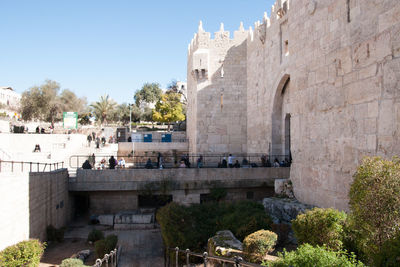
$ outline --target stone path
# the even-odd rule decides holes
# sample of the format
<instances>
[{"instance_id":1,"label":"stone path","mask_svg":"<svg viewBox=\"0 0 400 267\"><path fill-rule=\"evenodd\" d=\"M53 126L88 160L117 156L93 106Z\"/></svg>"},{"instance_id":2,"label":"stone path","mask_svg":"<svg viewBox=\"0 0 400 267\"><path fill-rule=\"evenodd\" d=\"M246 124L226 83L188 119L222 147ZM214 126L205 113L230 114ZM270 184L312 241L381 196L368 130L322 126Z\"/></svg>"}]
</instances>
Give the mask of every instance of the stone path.
<instances>
[{"instance_id":1,"label":"stone path","mask_svg":"<svg viewBox=\"0 0 400 267\"><path fill-rule=\"evenodd\" d=\"M164 248L162 240L161 233L160 229L152 229L150 230L140 230L118 231L113 231L113 233L117 234L119 239L118 243L122 246L122 251L118 267L164 267Z\"/></svg>"}]
</instances>

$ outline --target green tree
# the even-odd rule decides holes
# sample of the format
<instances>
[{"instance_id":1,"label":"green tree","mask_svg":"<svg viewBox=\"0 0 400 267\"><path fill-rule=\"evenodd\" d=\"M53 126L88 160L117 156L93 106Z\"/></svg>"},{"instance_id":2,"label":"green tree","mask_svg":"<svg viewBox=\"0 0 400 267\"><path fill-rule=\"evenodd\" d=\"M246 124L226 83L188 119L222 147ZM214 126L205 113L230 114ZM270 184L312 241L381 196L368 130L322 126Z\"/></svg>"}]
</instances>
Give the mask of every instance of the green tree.
<instances>
[{"instance_id":1,"label":"green tree","mask_svg":"<svg viewBox=\"0 0 400 267\"><path fill-rule=\"evenodd\" d=\"M180 94L174 93L169 93L167 94L163 94L161 98L157 103L154 111L153 112L153 120L164 123L168 123L168 132L170 129L170 123L185 120L185 116L183 113L182 104L180 101Z\"/></svg>"},{"instance_id":2,"label":"green tree","mask_svg":"<svg viewBox=\"0 0 400 267\"><path fill-rule=\"evenodd\" d=\"M100 121L101 124L106 123L107 125L109 117L111 119L112 119L112 115L114 111L115 105L116 107L116 102L109 97L109 95L105 95L100 97L100 100L90 105L92 109L97 121Z\"/></svg>"},{"instance_id":3,"label":"green tree","mask_svg":"<svg viewBox=\"0 0 400 267\"><path fill-rule=\"evenodd\" d=\"M351 212L351 226L356 234L356 241L360 250L377 266L381 265L376 261L383 252L385 243L389 242L400 234L400 158L393 158L393 160L385 160L379 157L366 157L358 168L354 176L354 180L351 186L349 194L350 199L349 203Z\"/></svg>"},{"instance_id":4,"label":"green tree","mask_svg":"<svg viewBox=\"0 0 400 267\"><path fill-rule=\"evenodd\" d=\"M64 112L69 111L78 112L78 114L82 114L87 112L87 102L86 98L78 98L75 94L75 93L68 89L64 89L61 93L58 99L60 106L61 110Z\"/></svg>"},{"instance_id":5,"label":"green tree","mask_svg":"<svg viewBox=\"0 0 400 267\"><path fill-rule=\"evenodd\" d=\"M124 103L117 106L113 115L113 121L122 123L124 125L128 124L130 120L130 118L132 122L135 122L140 121L140 117L141 113L139 108L135 105L131 105L131 108L128 103ZM131 117L130 116L130 111L131 113Z\"/></svg>"},{"instance_id":6,"label":"green tree","mask_svg":"<svg viewBox=\"0 0 400 267\"><path fill-rule=\"evenodd\" d=\"M59 104L57 97L58 91L60 90L60 86L56 81L46 80L45 83L40 86L34 86L29 89L22 94L21 101L21 112L23 120L38 119L48 121L53 123L61 111L58 104Z\"/></svg>"},{"instance_id":7,"label":"green tree","mask_svg":"<svg viewBox=\"0 0 400 267\"><path fill-rule=\"evenodd\" d=\"M141 112L140 116L140 120L143 121L149 122L153 122L153 110L150 108L149 107L145 107L143 111L144 112Z\"/></svg>"},{"instance_id":8,"label":"green tree","mask_svg":"<svg viewBox=\"0 0 400 267\"><path fill-rule=\"evenodd\" d=\"M157 102L161 98L162 92L160 88L160 84L156 83L145 83L140 90L137 91L134 96L136 106L140 108L142 103L146 103L148 104Z\"/></svg>"},{"instance_id":9,"label":"green tree","mask_svg":"<svg viewBox=\"0 0 400 267\"><path fill-rule=\"evenodd\" d=\"M21 110L22 118L25 120L37 119L53 123L62 119L62 112L69 111L75 111L79 113L85 112L87 107L85 98L78 98L71 90L65 89L59 96L60 84L51 80L46 80L41 86L34 86L30 88L22 94L21 103Z\"/></svg>"}]
</instances>

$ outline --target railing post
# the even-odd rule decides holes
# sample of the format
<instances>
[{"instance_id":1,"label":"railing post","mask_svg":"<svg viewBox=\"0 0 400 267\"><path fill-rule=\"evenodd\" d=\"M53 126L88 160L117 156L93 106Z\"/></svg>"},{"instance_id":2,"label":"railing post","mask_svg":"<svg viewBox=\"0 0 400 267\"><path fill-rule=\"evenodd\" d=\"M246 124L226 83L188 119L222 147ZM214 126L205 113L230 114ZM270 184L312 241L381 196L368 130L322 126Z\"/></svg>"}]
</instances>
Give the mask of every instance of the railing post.
<instances>
[{"instance_id":1,"label":"railing post","mask_svg":"<svg viewBox=\"0 0 400 267\"><path fill-rule=\"evenodd\" d=\"M32 162L30 162L30 172L32 172Z\"/></svg>"},{"instance_id":2,"label":"railing post","mask_svg":"<svg viewBox=\"0 0 400 267\"><path fill-rule=\"evenodd\" d=\"M21 172L23 172L23 170L24 162L21 162Z\"/></svg>"},{"instance_id":3,"label":"railing post","mask_svg":"<svg viewBox=\"0 0 400 267\"><path fill-rule=\"evenodd\" d=\"M177 247L175 248L176 254L175 258L176 264L175 266L178 267L178 260L179 248Z\"/></svg>"},{"instance_id":4,"label":"railing post","mask_svg":"<svg viewBox=\"0 0 400 267\"><path fill-rule=\"evenodd\" d=\"M106 263L105 266L108 267L109 267L108 262L109 258L109 254L105 254L104 256L105 262Z\"/></svg>"},{"instance_id":5,"label":"railing post","mask_svg":"<svg viewBox=\"0 0 400 267\"><path fill-rule=\"evenodd\" d=\"M39 172L39 161L37 164L37 172Z\"/></svg>"},{"instance_id":6,"label":"railing post","mask_svg":"<svg viewBox=\"0 0 400 267\"><path fill-rule=\"evenodd\" d=\"M207 263L208 259L207 260L208 254L209 253L205 252L203 254L204 263L204 267L207 267Z\"/></svg>"},{"instance_id":7,"label":"railing post","mask_svg":"<svg viewBox=\"0 0 400 267\"><path fill-rule=\"evenodd\" d=\"M186 249L186 263L187 267L189 267L190 262L189 261L189 254L190 250L188 249Z\"/></svg>"},{"instance_id":8,"label":"railing post","mask_svg":"<svg viewBox=\"0 0 400 267\"><path fill-rule=\"evenodd\" d=\"M241 265L241 263L243 260L244 259L238 256L236 256L234 257L235 263L235 267L240 267Z\"/></svg>"},{"instance_id":9,"label":"railing post","mask_svg":"<svg viewBox=\"0 0 400 267\"><path fill-rule=\"evenodd\" d=\"M1 168L2 162L0 159L0 171L1 173Z\"/></svg>"},{"instance_id":10,"label":"railing post","mask_svg":"<svg viewBox=\"0 0 400 267\"><path fill-rule=\"evenodd\" d=\"M12 160L11 165L11 172L13 172L13 166L14 162Z\"/></svg>"}]
</instances>

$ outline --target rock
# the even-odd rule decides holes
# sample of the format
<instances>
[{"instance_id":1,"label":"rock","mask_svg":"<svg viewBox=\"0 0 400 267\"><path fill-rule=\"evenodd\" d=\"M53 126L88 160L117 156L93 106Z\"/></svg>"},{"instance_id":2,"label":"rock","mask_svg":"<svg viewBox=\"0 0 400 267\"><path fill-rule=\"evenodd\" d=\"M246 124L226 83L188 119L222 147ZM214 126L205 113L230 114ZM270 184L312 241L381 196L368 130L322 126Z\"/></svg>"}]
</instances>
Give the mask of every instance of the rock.
<instances>
[{"instance_id":1,"label":"rock","mask_svg":"<svg viewBox=\"0 0 400 267\"><path fill-rule=\"evenodd\" d=\"M211 255L231 257L238 255L239 256L243 256L242 253L242 242L241 242L235 237L231 231L227 230L223 230L216 233L216 235L210 238L209 237L208 243L207 250L210 256Z\"/></svg>"},{"instance_id":2,"label":"rock","mask_svg":"<svg viewBox=\"0 0 400 267\"><path fill-rule=\"evenodd\" d=\"M283 223L290 224L292 220L296 218L298 214L303 213L307 210L314 208L314 206L301 203L295 199L281 198L263 198L263 204L266 211L271 217L274 224L279 224Z\"/></svg>"},{"instance_id":3,"label":"rock","mask_svg":"<svg viewBox=\"0 0 400 267\"><path fill-rule=\"evenodd\" d=\"M76 258L77 258L83 261L84 263L85 261L90 255L91 251L89 250L81 250L83 251L78 252L76 256Z\"/></svg>"},{"instance_id":4,"label":"rock","mask_svg":"<svg viewBox=\"0 0 400 267\"><path fill-rule=\"evenodd\" d=\"M104 225L106 225L113 226L114 222L114 215L99 215L97 219L98 219L99 223L99 224Z\"/></svg>"},{"instance_id":5,"label":"rock","mask_svg":"<svg viewBox=\"0 0 400 267\"><path fill-rule=\"evenodd\" d=\"M290 179L275 179L274 184L275 193L276 195L290 198L294 198L293 188L292 183Z\"/></svg>"},{"instance_id":6,"label":"rock","mask_svg":"<svg viewBox=\"0 0 400 267\"><path fill-rule=\"evenodd\" d=\"M288 243L293 244L297 244L297 240L295 239L294 234L291 227L291 221L296 218L298 214L304 213L306 210L314 208L314 206L301 203L295 199L283 198L263 198L263 204L266 211L271 217L273 221L272 228L274 232L278 234L278 244L283 245Z\"/></svg>"}]
</instances>

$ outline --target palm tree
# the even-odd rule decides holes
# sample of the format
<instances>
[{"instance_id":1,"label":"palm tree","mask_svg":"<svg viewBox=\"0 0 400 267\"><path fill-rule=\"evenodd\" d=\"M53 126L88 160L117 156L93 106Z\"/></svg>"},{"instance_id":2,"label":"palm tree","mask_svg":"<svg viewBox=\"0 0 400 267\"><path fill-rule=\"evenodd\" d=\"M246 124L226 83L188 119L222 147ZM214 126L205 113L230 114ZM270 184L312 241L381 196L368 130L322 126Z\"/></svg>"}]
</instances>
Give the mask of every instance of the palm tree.
<instances>
[{"instance_id":1,"label":"palm tree","mask_svg":"<svg viewBox=\"0 0 400 267\"><path fill-rule=\"evenodd\" d=\"M98 119L102 125L105 122L107 125L107 117L109 117L112 115L115 105L116 107L116 102L110 98L109 99L109 95L105 95L100 97L100 101L98 101L90 105L92 108L96 118L97 121Z\"/></svg>"}]
</instances>

